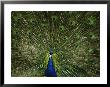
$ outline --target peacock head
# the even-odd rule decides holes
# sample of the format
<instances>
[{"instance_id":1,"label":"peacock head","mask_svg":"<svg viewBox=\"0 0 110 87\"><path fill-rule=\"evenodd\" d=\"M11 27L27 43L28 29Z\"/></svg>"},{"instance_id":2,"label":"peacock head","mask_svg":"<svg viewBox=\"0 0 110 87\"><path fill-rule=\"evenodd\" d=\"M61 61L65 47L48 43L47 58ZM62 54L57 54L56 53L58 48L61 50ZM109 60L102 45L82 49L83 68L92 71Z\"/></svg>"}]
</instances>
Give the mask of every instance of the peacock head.
<instances>
[{"instance_id":1,"label":"peacock head","mask_svg":"<svg viewBox=\"0 0 110 87\"><path fill-rule=\"evenodd\" d=\"M50 48L50 55L54 54L53 53L52 48Z\"/></svg>"}]
</instances>

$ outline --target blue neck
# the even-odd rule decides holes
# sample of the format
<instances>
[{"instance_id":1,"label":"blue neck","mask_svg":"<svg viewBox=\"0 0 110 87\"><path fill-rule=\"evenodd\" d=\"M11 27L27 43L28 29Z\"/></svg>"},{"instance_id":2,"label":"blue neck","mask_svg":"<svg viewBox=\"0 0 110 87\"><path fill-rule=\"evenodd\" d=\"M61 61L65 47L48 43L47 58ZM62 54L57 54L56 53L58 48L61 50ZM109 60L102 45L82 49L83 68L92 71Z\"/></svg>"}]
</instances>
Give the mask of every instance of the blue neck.
<instances>
[{"instance_id":1,"label":"blue neck","mask_svg":"<svg viewBox=\"0 0 110 87\"><path fill-rule=\"evenodd\" d=\"M48 62L47 69L45 71L45 76L50 77L56 77L57 75L53 64L52 55L52 50L50 50L50 57Z\"/></svg>"}]
</instances>

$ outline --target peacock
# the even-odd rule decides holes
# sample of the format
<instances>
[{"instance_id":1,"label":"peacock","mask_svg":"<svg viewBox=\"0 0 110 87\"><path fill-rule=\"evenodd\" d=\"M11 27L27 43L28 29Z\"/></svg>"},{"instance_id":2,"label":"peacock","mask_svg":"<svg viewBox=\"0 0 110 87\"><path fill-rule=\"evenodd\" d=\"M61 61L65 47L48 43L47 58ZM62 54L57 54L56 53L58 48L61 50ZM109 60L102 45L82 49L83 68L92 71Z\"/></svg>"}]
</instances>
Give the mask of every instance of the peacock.
<instances>
[{"instance_id":1,"label":"peacock","mask_svg":"<svg viewBox=\"0 0 110 87\"><path fill-rule=\"evenodd\" d=\"M45 76L50 77L57 77L57 76L53 62L52 55L53 53L51 48L50 51L50 55L48 63L47 68L45 71Z\"/></svg>"},{"instance_id":2,"label":"peacock","mask_svg":"<svg viewBox=\"0 0 110 87\"><path fill-rule=\"evenodd\" d=\"M45 77L43 76L50 77L93 77L100 76L100 12L98 11L22 11L24 12L16 11L12 11L11 14L11 66L11 76L16 77Z\"/></svg>"}]
</instances>

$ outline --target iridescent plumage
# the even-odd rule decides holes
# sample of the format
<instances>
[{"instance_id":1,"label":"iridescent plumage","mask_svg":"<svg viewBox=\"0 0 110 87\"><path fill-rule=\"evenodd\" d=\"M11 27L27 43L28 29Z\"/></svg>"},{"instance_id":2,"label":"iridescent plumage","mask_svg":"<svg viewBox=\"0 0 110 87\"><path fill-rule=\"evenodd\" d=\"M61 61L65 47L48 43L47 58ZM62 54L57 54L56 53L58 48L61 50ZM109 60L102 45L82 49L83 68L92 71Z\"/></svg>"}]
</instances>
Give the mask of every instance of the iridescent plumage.
<instances>
[{"instance_id":1,"label":"iridescent plumage","mask_svg":"<svg viewBox=\"0 0 110 87\"><path fill-rule=\"evenodd\" d=\"M50 57L48 62L47 69L45 71L45 76L50 77L56 77L57 76L54 66L52 58L52 53L53 55L52 50L51 48L50 51Z\"/></svg>"}]
</instances>

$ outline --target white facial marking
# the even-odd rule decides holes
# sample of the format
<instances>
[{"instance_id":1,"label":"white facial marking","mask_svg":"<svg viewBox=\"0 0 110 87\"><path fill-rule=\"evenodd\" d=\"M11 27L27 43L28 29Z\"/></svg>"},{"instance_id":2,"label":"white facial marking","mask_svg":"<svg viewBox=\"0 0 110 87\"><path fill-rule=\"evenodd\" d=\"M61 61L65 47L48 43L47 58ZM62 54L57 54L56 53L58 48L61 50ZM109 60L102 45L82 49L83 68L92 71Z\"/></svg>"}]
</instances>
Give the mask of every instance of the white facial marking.
<instances>
[{"instance_id":1,"label":"white facial marking","mask_svg":"<svg viewBox=\"0 0 110 87\"><path fill-rule=\"evenodd\" d=\"M52 55L49 56L52 57Z\"/></svg>"}]
</instances>

